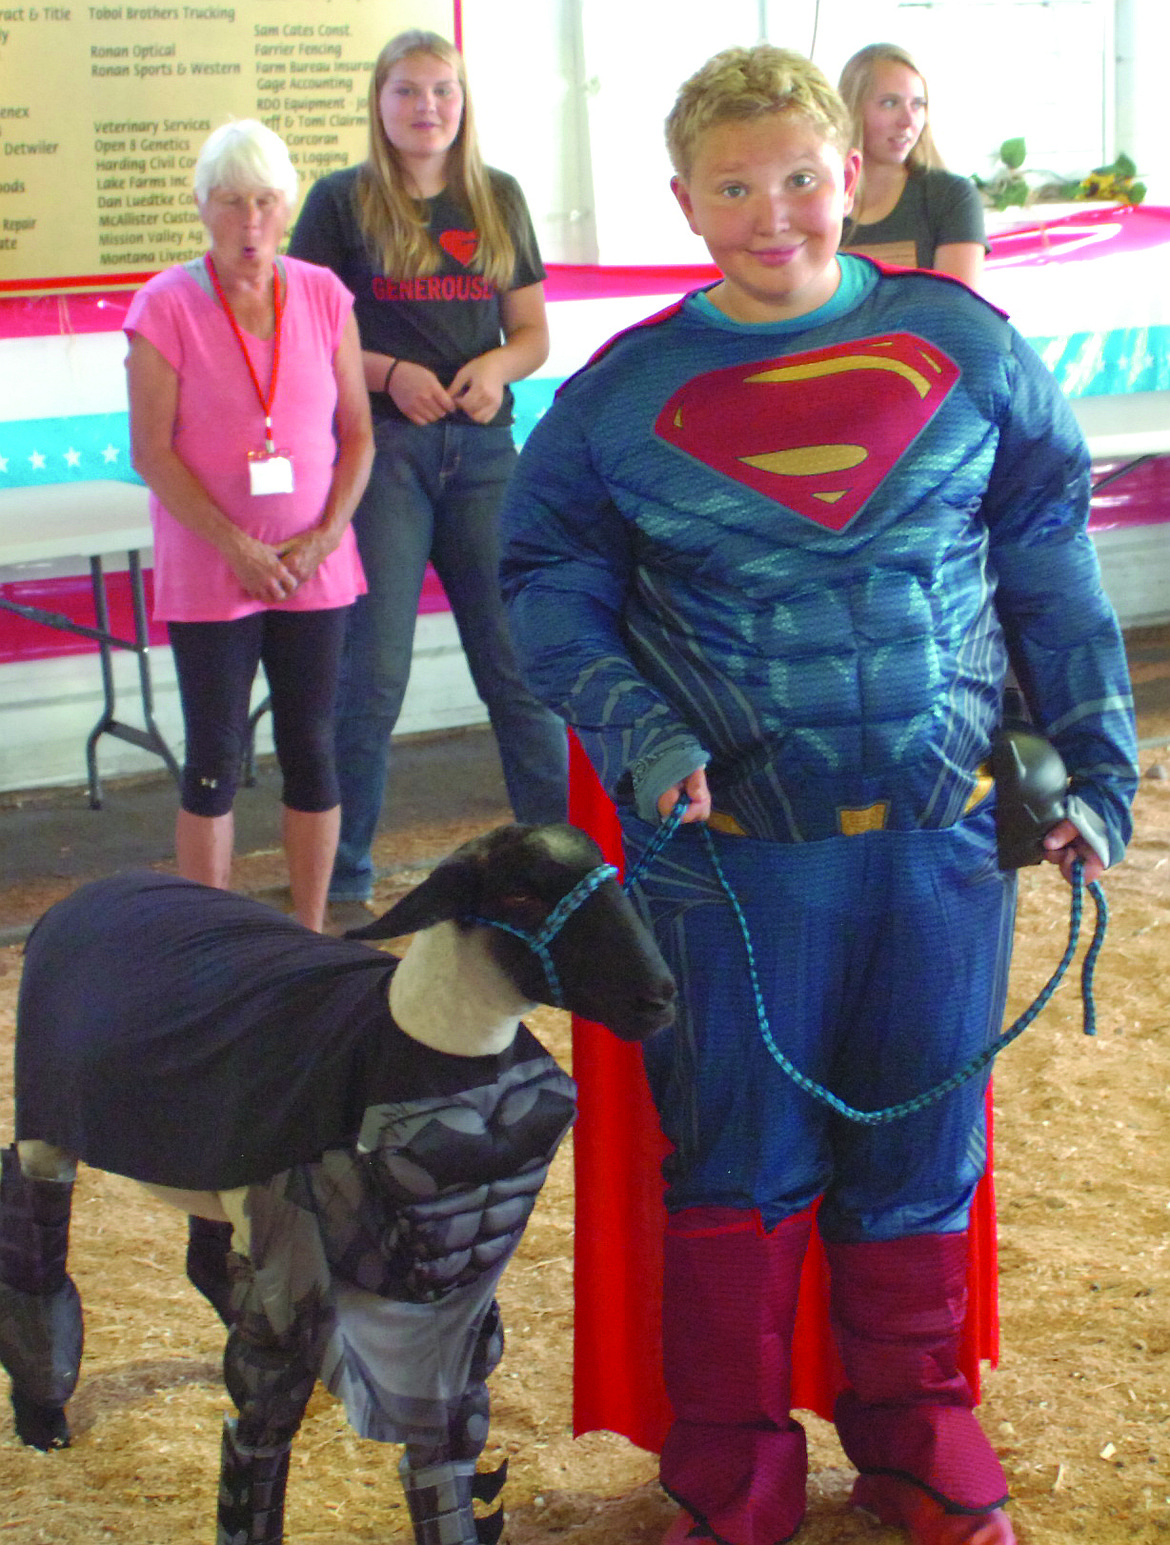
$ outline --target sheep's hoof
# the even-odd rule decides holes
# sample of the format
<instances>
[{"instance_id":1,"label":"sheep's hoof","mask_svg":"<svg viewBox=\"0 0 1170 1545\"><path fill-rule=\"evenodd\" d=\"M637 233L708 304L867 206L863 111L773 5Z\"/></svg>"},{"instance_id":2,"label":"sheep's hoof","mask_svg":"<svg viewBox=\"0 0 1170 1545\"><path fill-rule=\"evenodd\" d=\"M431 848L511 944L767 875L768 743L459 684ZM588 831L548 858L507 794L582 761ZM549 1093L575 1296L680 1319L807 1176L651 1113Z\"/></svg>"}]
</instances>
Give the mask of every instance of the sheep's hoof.
<instances>
[{"instance_id":1,"label":"sheep's hoof","mask_svg":"<svg viewBox=\"0 0 1170 1545\"><path fill-rule=\"evenodd\" d=\"M14 1390L10 1393L17 1436L27 1445L45 1452L70 1447L71 1437L64 1407L38 1403Z\"/></svg>"}]
</instances>

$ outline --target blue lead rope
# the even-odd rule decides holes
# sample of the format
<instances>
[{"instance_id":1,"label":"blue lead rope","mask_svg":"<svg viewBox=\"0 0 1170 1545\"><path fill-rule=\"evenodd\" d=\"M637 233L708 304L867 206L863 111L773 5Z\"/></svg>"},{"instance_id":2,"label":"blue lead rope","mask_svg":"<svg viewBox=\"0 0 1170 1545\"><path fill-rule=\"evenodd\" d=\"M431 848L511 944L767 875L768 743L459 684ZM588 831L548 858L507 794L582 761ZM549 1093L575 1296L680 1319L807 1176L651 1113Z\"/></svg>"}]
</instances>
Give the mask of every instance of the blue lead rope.
<instances>
[{"instance_id":1,"label":"blue lead rope","mask_svg":"<svg viewBox=\"0 0 1170 1545\"><path fill-rule=\"evenodd\" d=\"M735 914L744 943L761 1036L774 1061L797 1086L851 1122L872 1126L900 1120L937 1102L983 1070L1038 1017L1053 996L1074 957L1079 940L1083 909L1083 863L1078 859L1073 867L1069 938L1062 960L1034 1002L1010 1027L958 1071L920 1095L880 1110L866 1111L851 1106L796 1068L776 1043L770 1027L760 986L752 942L742 907L724 873L709 829L703 823L700 828L716 877ZM1088 1036L1097 1034L1092 978L1107 928L1108 912L1104 891L1096 880L1087 886L1096 906L1096 926L1082 966L1083 1031ZM678 829L687 802L681 800L658 830L624 882L627 890L638 880Z\"/></svg>"}]
</instances>

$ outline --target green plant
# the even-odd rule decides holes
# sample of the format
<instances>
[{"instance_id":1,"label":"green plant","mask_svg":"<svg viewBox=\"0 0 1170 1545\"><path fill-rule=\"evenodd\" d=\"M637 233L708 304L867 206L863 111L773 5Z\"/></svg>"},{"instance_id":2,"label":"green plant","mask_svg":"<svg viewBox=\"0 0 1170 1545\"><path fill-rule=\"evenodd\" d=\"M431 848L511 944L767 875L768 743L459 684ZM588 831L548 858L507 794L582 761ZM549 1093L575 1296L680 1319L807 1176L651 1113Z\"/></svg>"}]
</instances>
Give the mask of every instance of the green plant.
<instances>
[{"instance_id":1,"label":"green plant","mask_svg":"<svg viewBox=\"0 0 1170 1545\"><path fill-rule=\"evenodd\" d=\"M1026 140L1022 137L1013 137L1004 141L999 148L997 164L990 177L984 178L974 175L972 179L989 206L1000 211L1033 203L1076 200L1122 202L1136 205L1141 203L1146 193L1146 185L1136 180L1136 166L1126 154L1120 153L1111 165L1096 168L1081 178L1067 178L1026 168Z\"/></svg>"},{"instance_id":2,"label":"green plant","mask_svg":"<svg viewBox=\"0 0 1170 1545\"><path fill-rule=\"evenodd\" d=\"M1026 175L1021 169L1026 156L1026 144L1023 137L1006 139L999 148L997 165L990 179L972 178L988 204L1001 212L1011 207L1022 207L1030 201L1032 191Z\"/></svg>"}]
</instances>

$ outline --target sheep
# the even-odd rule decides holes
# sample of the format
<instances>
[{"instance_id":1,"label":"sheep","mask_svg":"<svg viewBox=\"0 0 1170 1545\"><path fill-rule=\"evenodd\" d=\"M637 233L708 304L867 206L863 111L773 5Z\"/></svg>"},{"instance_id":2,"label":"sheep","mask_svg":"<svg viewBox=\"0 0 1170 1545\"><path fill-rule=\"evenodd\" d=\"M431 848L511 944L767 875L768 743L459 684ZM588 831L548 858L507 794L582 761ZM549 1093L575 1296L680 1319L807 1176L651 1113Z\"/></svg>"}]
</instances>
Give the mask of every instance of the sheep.
<instances>
[{"instance_id":1,"label":"sheep","mask_svg":"<svg viewBox=\"0 0 1170 1545\"><path fill-rule=\"evenodd\" d=\"M82 1348L82 1307L66 1266L71 1189L77 1161L136 1179L231 1241L187 1269L229 1325L223 1375L236 1412L224 1418L216 1545L274 1545L281 1540L290 1448L317 1377L340 1397L359 1435L406 1445L400 1469L417 1545L490 1545L502 1531L502 1508L477 1521L472 1505L496 1500L504 1472L476 1472L489 1427L486 1379L503 1351L495 1291L575 1108L575 1085L520 1021L538 1002L553 1002L638 1041L673 1021L675 989L669 970L593 841L575 828L507 826L462 846L377 921L340 939L315 934L259 902L156 873L130 872L86 885L44 914L28 941L16 1023L16 1142L4 1152L0 1184L0 1360L10 1375L16 1430L23 1442L45 1449L69 1445L64 1407L77 1382ZM416 934L400 962L363 941Z\"/></svg>"}]
</instances>

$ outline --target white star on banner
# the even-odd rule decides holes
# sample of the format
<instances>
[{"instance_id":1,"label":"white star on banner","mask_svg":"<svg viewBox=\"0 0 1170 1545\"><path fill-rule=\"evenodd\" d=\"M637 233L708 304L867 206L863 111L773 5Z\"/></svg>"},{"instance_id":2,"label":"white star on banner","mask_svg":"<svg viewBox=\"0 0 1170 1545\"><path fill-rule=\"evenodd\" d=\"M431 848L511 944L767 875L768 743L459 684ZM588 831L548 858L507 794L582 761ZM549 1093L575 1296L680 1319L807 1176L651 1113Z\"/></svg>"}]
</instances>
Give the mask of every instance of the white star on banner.
<instances>
[{"instance_id":1,"label":"white star on banner","mask_svg":"<svg viewBox=\"0 0 1170 1545\"><path fill-rule=\"evenodd\" d=\"M109 444L103 451L103 457L106 464L111 464L117 461L119 453L118 449Z\"/></svg>"},{"instance_id":2,"label":"white star on banner","mask_svg":"<svg viewBox=\"0 0 1170 1545\"><path fill-rule=\"evenodd\" d=\"M46 460L43 454L38 451L34 451L28 458L31 465L34 470L43 470L46 464Z\"/></svg>"},{"instance_id":3,"label":"white star on banner","mask_svg":"<svg viewBox=\"0 0 1170 1545\"><path fill-rule=\"evenodd\" d=\"M7 473L8 467L8 459L0 455L0 474Z\"/></svg>"},{"instance_id":4,"label":"white star on banner","mask_svg":"<svg viewBox=\"0 0 1170 1545\"><path fill-rule=\"evenodd\" d=\"M68 467L75 468L79 466L81 457L79 452L75 448L71 448L63 454Z\"/></svg>"}]
</instances>

